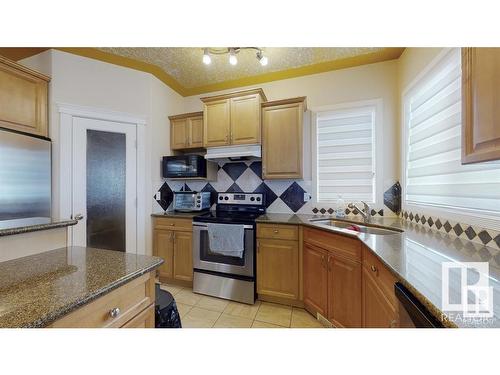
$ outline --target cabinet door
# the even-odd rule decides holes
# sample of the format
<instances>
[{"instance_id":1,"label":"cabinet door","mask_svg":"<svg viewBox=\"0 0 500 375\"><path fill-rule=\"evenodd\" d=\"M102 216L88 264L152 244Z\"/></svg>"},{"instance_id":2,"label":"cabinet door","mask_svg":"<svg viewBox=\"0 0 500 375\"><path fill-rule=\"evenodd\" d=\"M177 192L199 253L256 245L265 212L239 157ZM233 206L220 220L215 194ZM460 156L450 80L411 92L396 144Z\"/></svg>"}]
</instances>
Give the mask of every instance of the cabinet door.
<instances>
[{"instance_id":1,"label":"cabinet door","mask_svg":"<svg viewBox=\"0 0 500 375\"><path fill-rule=\"evenodd\" d=\"M153 255L163 258L165 262L159 267L159 275L163 277L169 278L173 277L173 251L174 246L173 239L173 233L175 232L164 230L154 230L154 242Z\"/></svg>"},{"instance_id":2,"label":"cabinet door","mask_svg":"<svg viewBox=\"0 0 500 375\"><path fill-rule=\"evenodd\" d=\"M170 125L171 127L170 138L171 136L171 150L179 149L183 149L187 147L188 145L187 119L175 119L177 120L172 120Z\"/></svg>"},{"instance_id":3,"label":"cabinet door","mask_svg":"<svg viewBox=\"0 0 500 375\"><path fill-rule=\"evenodd\" d=\"M361 264L357 262L339 257L330 256L328 260L328 318L334 325L353 328L358 327L362 327L362 291L361 293L362 277Z\"/></svg>"},{"instance_id":4,"label":"cabinet door","mask_svg":"<svg viewBox=\"0 0 500 375\"><path fill-rule=\"evenodd\" d=\"M303 285L304 303L307 310L314 314L318 311L322 316L327 317L327 298L328 292L327 285L328 281L327 262L327 251L304 243L303 252Z\"/></svg>"},{"instance_id":5,"label":"cabinet door","mask_svg":"<svg viewBox=\"0 0 500 375\"><path fill-rule=\"evenodd\" d=\"M500 159L500 111L499 107L500 99L500 48L462 48L462 55L462 163L473 163Z\"/></svg>"},{"instance_id":6,"label":"cabinet door","mask_svg":"<svg viewBox=\"0 0 500 375\"><path fill-rule=\"evenodd\" d=\"M227 99L210 102L204 104L204 146L207 147L229 145L230 120L230 100Z\"/></svg>"},{"instance_id":7,"label":"cabinet door","mask_svg":"<svg viewBox=\"0 0 500 375\"><path fill-rule=\"evenodd\" d=\"M47 81L29 73L22 67L16 68L17 64L6 60L0 57L0 126L15 130L21 131L43 136L48 136L48 118L47 114L48 92L48 85Z\"/></svg>"},{"instance_id":8,"label":"cabinet door","mask_svg":"<svg viewBox=\"0 0 500 375\"><path fill-rule=\"evenodd\" d=\"M299 250L297 241L278 240L268 239L257 239L257 293L259 294L295 300L299 299Z\"/></svg>"},{"instance_id":9,"label":"cabinet door","mask_svg":"<svg viewBox=\"0 0 500 375\"><path fill-rule=\"evenodd\" d=\"M260 143L261 126L260 105L260 95L249 95L231 99L231 129L230 138L231 144L253 144Z\"/></svg>"},{"instance_id":10,"label":"cabinet door","mask_svg":"<svg viewBox=\"0 0 500 375\"><path fill-rule=\"evenodd\" d=\"M188 281L192 281L193 279L192 237L192 232L184 232L178 231L174 233L174 250L173 261L174 265L173 274L174 279Z\"/></svg>"},{"instance_id":11,"label":"cabinet door","mask_svg":"<svg viewBox=\"0 0 500 375\"><path fill-rule=\"evenodd\" d=\"M303 143L302 104L291 104L289 105L281 105L263 108L263 145L262 149L263 155L263 164L262 171L264 179L275 179L302 178L302 145Z\"/></svg>"},{"instance_id":12,"label":"cabinet door","mask_svg":"<svg viewBox=\"0 0 500 375\"><path fill-rule=\"evenodd\" d=\"M189 136L189 148L198 148L203 147L203 117L198 117L194 118L188 118Z\"/></svg>"},{"instance_id":13,"label":"cabinet door","mask_svg":"<svg viewBox=\"0 0 500 375\"><path fill-rule=\"evenodd\" d=\"M397 312L371 274L367 269L363 268L363 306L362 313L363 327L368 328L390 328L397 327L398 317Z\"/></svg>"}]
</instances>

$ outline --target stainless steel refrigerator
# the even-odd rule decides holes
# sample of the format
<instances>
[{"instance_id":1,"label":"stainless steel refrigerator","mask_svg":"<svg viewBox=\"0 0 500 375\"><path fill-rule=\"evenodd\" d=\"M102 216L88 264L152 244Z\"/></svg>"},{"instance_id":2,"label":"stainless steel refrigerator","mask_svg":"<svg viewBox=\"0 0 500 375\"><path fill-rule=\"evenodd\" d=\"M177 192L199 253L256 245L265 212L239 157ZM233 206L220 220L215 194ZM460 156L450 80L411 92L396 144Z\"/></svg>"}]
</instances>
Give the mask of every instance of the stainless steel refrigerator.
<instances>
[{"instance_id":1,"label":"stainless steel refrigerator","mask_svg":"<svg viewBox=\"0 0 500 375\"><path fill-rule=\"evenodd\" d=\"M49 139L6 130L0 128L0 228L5 228L49 222L51 217L51 143Z\"/></svg>"}]
</instances>

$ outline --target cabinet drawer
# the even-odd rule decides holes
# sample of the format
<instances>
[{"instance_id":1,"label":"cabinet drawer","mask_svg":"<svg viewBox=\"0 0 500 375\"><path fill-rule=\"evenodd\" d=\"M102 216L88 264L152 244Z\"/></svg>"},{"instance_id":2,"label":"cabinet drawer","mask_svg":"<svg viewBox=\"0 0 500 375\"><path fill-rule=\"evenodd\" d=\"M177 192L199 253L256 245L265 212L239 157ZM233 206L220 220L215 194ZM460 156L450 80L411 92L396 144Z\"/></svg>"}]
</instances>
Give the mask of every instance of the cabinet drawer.
<instances>
[{"instance_id":1,"label":"cabinet drawer","mask_svg":"<svg viewBox=\"0 0 500 375\"><path fill-rule=\"evenodd\" d=\"M304 228L304 241L313 245L315 245L332 252L336 255L338 255L357 261L361 262L361 244L359 240L340 235L330 232L308 228Z\"/></svg>"},{"instance_id":2,"label":"cabinet drawer","mask_svg":"<svg viewBox=\"0 0 500 375\"><path fill-rule=\"evenodd\" d=\"M298 240L298 226L294 225L269 224L268 224L257 224L257 237L260 238L278 239L289 240Z\"/></svg>"},{"instance_id":3,"label":"cabinet drawer","mask_svg":"<svg viewBox=\"0 0 500 375\"><path fill-rule=\"evenodd\" d=\"M185 218L155 217L154 227L158 229L179 230L185 230L192 231L192 218Z\"/></svg>"},{"instance_id":4,"label":"cabinet drawer","mask_svg":"<svg viewBox=\"0 0 500 375\"><path fill-rule=\"evenodd\" d=\"M51 327L58 328L89 328L112 327L120 327L133 318L147 307L155 302L154 276L149 273L135 279L104 296L99 298L54 322ZM119 314L114 317L110 316L113 309L119 309Z\"/></svg>"},{"instance_id":5,"label":"cabinet drawer","mask_svg":"<svg viewBox=\"0 0 500 375\"><path fill-rule=\"evenodd\" d=\"M155 328L155 306L156 305L152 304L144 310L129 321L120 328Z\"/></svg>"},{"instance_id":6,"label":"cabinet drawer","mask_svg":"<svg viewBox=\"0 0 500 375\"><path fill-rule=\"evenodd\" d=\"M363 266L368 273L372 275L377 284L384 293L394 307L397 306L397 300L394 291L394 285L398 280L393 274L377 257L369 248L363 247Z\"/></svg>"}]
</instances>

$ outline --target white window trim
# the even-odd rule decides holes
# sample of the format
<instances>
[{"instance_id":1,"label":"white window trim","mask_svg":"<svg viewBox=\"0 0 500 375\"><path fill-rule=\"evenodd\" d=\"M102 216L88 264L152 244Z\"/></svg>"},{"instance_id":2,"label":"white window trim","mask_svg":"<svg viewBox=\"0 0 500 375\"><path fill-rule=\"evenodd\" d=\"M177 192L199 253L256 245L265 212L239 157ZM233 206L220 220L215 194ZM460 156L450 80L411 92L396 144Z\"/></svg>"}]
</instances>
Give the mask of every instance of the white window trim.
<instances>
[{"instance_id":1,"label":"white window trim","mask_svg":"<svg viewBox=\"0 0 500 375\"><path fill-rule=\"evenodd\" d=\"M375 181L374 192L375 202L365 202L376 208L382 207L383 199L383 152L384 148L383 141L383 99L375 99L352 102L348 102L331 105L315 107L311 108L312 115L311 122L311 148L312 192L311 196L313 204L321 206L334 204L337 202L326 202L324 201L318 202L318 176L317 161L318 157L317 152L317 113L322 112L338 110L347 110L359 107L375 107L375 124L374 128L375 150L373 157L373 163L375 174Z\"/></svg>"},{"instance_id":2,"label":"white window trim","mask_svg":"<svg viewBox=\"0 0 500 375\"><path fill-rule=\"evenodd\" d=\"M402 190L402 206L403 210L414 212L467 224L496 230L500 230L500 215L499 213L480 210L442 206L438 206L430 204L411 204L406 201L406 181L407 167L406 169L408 142L408 127L409 113L408 98L425 83L426 77L439 67L440 63L445 57L450 52L451 48L444 48L417 76L403 91L401 99L402 107L401 157L402 167L401 176Z\"/></svg>"}]
</instances>

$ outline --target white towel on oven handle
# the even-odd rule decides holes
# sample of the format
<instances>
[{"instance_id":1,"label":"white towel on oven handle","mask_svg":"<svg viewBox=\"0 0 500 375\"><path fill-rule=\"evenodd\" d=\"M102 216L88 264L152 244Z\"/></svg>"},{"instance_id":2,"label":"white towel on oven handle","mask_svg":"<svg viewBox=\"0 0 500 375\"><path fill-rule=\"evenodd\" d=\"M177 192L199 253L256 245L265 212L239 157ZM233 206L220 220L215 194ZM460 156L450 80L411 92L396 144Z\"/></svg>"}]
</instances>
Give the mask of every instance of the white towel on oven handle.
<instances>
[{"instance_id":1,"label":"white towel on oven handle","mask_svg":"<svg viewBox=\"0 0 500 375\"><path fill-rule=\"evenodd\" d=\"M207 225L210 251L213 253L229 256L242 258L244 251L244 225L230 224L222 224L208 223Z\"/></svg>"}]
</instances>

